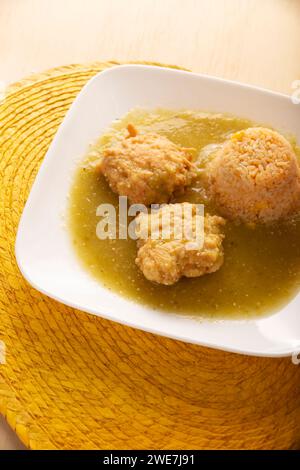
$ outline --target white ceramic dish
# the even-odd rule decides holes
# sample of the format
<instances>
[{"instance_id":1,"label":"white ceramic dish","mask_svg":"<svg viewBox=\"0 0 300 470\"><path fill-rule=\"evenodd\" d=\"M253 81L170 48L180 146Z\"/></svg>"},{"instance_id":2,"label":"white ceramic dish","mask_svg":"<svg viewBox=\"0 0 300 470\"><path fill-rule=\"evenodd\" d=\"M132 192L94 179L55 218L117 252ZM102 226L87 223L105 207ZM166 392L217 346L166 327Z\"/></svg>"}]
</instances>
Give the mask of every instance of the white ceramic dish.
<instances>
[{"instance_id":1,"label":"white ceramic dish","mask_svg":"<svg viewBox=\"0 0 300 470\"><path fill-rule=\"evenodd\" d=\"M137 106L148 107L187 108L231 113L265 123L294 134L300 143L300 107L293 104L289 97L236 83L182 71L148 66L130 65L114 67L97 75L84 87L67 114L48 151L32 189L20 222L16 244L16 255L18 264L23 275L36 289L61 302L93 314L147 331L189 342L240 353L265 356L285 356L300 350L300 294L279 312L262 319L242 321L225 320L220 322L199 321L172 314L159 312L132 302L107 290L87 274L78 261L70 242L70 238L62 219L62 214L66 207L71 180L79 158L84 155L88 147L113 120L122 116L129 110Z\"/></svg>"}]
</instances>

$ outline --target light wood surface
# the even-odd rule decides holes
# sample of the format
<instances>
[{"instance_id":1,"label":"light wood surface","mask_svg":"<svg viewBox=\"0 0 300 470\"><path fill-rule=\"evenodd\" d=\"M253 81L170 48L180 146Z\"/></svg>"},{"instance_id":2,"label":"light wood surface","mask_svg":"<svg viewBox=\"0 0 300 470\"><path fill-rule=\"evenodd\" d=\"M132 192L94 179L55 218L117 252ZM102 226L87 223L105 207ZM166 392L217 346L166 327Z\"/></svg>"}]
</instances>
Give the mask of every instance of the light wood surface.
<instances>
[{"instance_id":1,"label":"light wood surface","mask_svg":"<svg viewBox=\"0 0 300 470\"><path fill-rule=\"evenodd\" d=\"M25 449L23 445L19 440L11 428L7 424L2 416L0 416L0 450L23 450Z\"/></svg>"},{"instance_id":2,"label":"light wood surface","mask_svg":"<svg viewBox=\"0 0 300 470\"><path fill-rule=\"evenodd\" d=\"M0 0L0 81L10 83L34 72L64 64L112 59L124 61L146 60L179 65L200 72L258 85L287 93L292 93L292 83L300 77L300 0ZM20 443L4 422L0 419L0 449L20 448Z\"/></svg>"}]
</instances>

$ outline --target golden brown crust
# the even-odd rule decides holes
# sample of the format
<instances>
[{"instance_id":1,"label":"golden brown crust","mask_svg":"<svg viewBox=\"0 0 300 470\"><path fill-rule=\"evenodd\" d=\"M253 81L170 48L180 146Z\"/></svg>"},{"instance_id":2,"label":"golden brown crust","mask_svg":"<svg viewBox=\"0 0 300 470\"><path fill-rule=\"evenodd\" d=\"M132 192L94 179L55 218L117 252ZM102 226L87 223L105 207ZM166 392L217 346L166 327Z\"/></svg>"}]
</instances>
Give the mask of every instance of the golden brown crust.
<instances>
[{"instance_id":1,"label":"golden brown crust","mask_svg":"<svg viewBox=\"0 0 300 470\"><path fill-rule=\"evenodd\" d=\"M171 285L177 282L182 276L189 277L196 277L217 271L223 263L224 258L222 244L224 236L220 228L226 223L223 218L206 214L205 217L197 215L197 210L196 205L188 203L182 203L180 204L171 204L165 206L155 213L149 214L140 214L136 220L137 224L136 233L139 238L138 243L138 251L136 263L148 280L165 285ZM184 237L181 239L175 239L174 234L177 228L182 225L183 206L191 208L192 217L191 224L193 231L197 223L204 223L204 236L203 245L190 248L190 241ZM163 216L169 216L171 217L171 234L169 238L165 239L155 239L155 234L162 229L161 221Z\"/></svg>"},{"instance_id":2,"label":"golden brown crust","mask_svg":"<svg viewBox=\"0 0 300 470\"><path fill-rule=\"evenodd\" d=\"M128 128L129 136L112 144L103 151L100 167L101 171L107 179L112 190L118 194L129 198L130 203L139 203L147 205L154 203L167 203L174 193L182 190L191 183L195 170L190 149L181 148L165 137L153 133L145 134L138 134L135 128L131 124Z\"/></svg>"}]
</instances>

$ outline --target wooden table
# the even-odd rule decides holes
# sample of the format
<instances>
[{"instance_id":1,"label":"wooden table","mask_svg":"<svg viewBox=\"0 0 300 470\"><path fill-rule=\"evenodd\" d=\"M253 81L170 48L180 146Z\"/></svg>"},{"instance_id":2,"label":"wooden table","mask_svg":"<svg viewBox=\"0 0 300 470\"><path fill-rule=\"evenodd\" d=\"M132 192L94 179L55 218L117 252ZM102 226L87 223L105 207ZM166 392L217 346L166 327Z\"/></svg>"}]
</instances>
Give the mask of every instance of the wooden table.
<instances>
[{"instance_id":1,"label":"wooden table","mask_svg":"<svg viewBox=\"0 0 300 470\"><path fill-rule=\"evenodd\" d=\"M113 59L124 61L146 60L178 65L197 71L261 86L291 94L293 81L300 80L300 0L21 0L0 0L0 81L11 83L31 73L64 64ZM20 448L19 441L0 419L0 448Z\"/></svg>"}]
</instances>

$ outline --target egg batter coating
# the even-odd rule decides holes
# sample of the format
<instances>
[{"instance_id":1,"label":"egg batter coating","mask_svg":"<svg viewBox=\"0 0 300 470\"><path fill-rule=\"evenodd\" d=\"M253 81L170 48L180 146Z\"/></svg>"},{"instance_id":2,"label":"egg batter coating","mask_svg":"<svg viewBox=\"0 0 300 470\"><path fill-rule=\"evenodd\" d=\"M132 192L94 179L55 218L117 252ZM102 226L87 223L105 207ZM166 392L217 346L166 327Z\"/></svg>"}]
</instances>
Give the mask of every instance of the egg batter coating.
<instances>
[{"instance_id":1,"label":"egg batter coating","mask_svg":"<svg viewBox=\"0 0 300 470\"><path fill-rule=\"evenodd\" d=\"M217 271L223 263L224 258L222 244L224 237L222 231L225 221L221 216L199 215L197 205L188 203L178 203L164 206L157 211L149 214L141 213L136 217L136 235L138 239L138 250L136 263L146 278L150 281L166 285L171 285L177 282L182 276L189 277L196 277ZM170 222L169 231L163 239L162 234L166 227L165 221ZM178 234L183 235L178 238Z\"/></svg>"},{"instance_id":2,"label":"egg batter coating","mask_svg":"<svg viewBox=\"0 0 300 470\"><path fill-rule=\"evenodd\" d=\"M192 162L192 150L178 146L165 137L155 133L139 134L132 124L127 127L129 133L127 137L122 138L103 150L101 162L99 168L107 180L112 190L119 195L128 197L130 203L139 203L147 206L151 204L168 202L174 194L182 193L185 187L189 185L195 175L195 168Z\"/></svg>"},{"instance_id":3,"label":"egg batter coating","mask_svg":"<svg viewBox=\"0 0 300 470\"><path fill-rule=\"evenodd\" d=\"M222 215L231 219L236 219L248 223L255 223L260 222L265 223L272 222L292 214L299 209L300 193L300 173L297 158L290 143L278 133L270 129L257 127L248 129L232 134L217 153L208 168L209 182L209 191L214 199Z\"/></svg>"}]
</instances>

